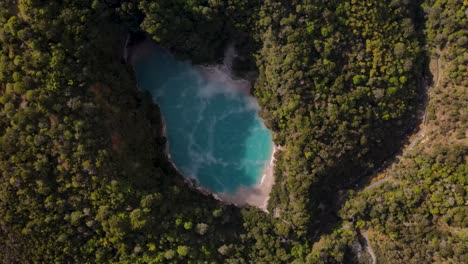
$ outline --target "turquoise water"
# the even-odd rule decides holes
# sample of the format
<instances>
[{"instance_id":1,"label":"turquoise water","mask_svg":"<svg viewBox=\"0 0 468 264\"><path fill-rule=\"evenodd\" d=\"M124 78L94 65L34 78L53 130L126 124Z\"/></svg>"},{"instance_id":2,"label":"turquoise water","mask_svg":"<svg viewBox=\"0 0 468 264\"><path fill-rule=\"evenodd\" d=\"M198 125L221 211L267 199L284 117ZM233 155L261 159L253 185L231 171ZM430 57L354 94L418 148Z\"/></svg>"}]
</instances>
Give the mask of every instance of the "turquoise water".
<instances>
[{"instance_id":1,"label":"turquoise water","mask_svg":"<svg viewBox=\"0 0 468 264\"><path fill-rule=\"evenodd\" d=\"M241 90L246 88L247 82L240 80L234 80L224 71L219 68L208 68L196 67L186 62L177 61L174 57L159 49L152 55L139 62L136 66L137 79L141 88L149 91L160 106L166 125L166 131L169 143L169 152L174 163L180 172L186 176L196 178L200 184L213 192L221 192L234 193L241 186L250 187L260 182L264 169L271 157L273 144L271 133L263 124L257 113L258 107L254 98Z\"/></svg>"}]
</instances>

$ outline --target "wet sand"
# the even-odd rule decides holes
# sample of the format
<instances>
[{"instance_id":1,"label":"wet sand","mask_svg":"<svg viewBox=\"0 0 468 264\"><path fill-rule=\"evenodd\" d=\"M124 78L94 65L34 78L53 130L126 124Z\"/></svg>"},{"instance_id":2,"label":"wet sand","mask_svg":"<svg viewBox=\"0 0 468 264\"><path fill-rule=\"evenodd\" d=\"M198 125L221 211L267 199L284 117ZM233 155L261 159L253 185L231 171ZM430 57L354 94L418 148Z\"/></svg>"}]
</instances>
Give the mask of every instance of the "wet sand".
<instances>
[{"instance_id":1,"label":"wet sand","mask_svg":"<svg viewBox=\"0 0 468 264\"><path fill-rule=\"evenodd\" d=\"M267 210L268 201L271 190L274 183L274 161L275 163L274 155L278 149L274 145L273 149L269 164L265 169L260 183L252 187L241 187L235 194L219 193L213 194L220 200L240 206L251 205L262 209Z\"/></svg>"}]
</instances>

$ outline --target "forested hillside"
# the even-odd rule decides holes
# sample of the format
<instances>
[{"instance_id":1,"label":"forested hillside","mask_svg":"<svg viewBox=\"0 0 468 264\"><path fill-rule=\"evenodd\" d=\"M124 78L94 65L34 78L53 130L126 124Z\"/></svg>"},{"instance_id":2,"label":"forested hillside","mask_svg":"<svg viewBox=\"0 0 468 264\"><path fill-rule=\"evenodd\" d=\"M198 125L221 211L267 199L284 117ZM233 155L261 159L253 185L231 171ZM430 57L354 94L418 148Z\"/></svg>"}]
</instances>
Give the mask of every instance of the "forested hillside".
<instances>
[{"instance_id":1,"label":"forested hillside","mask_svg":"<svg viewBox=\"0 0 468 264\"><path fill-rule=\"evenodd\" d=\"M1 47L0 154L0 258L4 263L27 262L45 263L60 262L64 263L142 262L173 260L187 262L191 259L222 260L217 248L239 241L237 233L242 227L238 212L187 187L165 157L159 112L150 99L137 91L132 70L121 62L120 58L128 28L117 23L117 18L111 7L96 1L66 1L62 4L38 1L21 1L18 6L0 3L2 28L0 32Z\"/></svg>"},{"instance_id":2,"label":"forested hillside","mask_svg":"<svg viewBox=\"0 0 468 264\"><path fill-rule=\"evenodd\" d=\"M372 1L331 2L326 4L306 3L300 5L292 2L292 6L277 3L264 5L265 14L281 11L281 15L277 17L264 16L258 22L263 45L257 56L260 73L255 89L255 93L263 107L263 115L277 134L276 140L286 147L275 177L280 180L275 186L270 208L281 211L280 216L292 223L299 237L311 224L321 220L329 223L334 216L324 211L333 206L334 195L341 189L377 167L396 150L402 137L409 129L411 122L408 117L414 112L418 99L418 81L422 79L424 62L414 23L417 6L398 1L390 5L384 2ZM321 212L317 211L319 204L325 209Z\"/></svg>"},{"instance_id":3,"label":"forested hillside","mask_svg":"<svg viewBox=\"0 0 468 264\"><path fill-rule=\"evenodd\" d=\"M467 2L460 0L393 1L235 0L224 1L204 0L67 0L63 1L8 0L0 2L0 111L0 259L5 263L116 263L467 263L467 116ZM126 38L147 35L158 44L182 58L201 64L219 62L229 44L239 52L234 67L239 76L256 76L252 94L258 99L265 124L274 132L274 141L280 148L276 154L275 183L266 212L251 207L241 208L223 203L189 185L175 169L164 152L166 144L159 110L149 95L138 90L132 67L123 60Z\"/></svg>"},{"instance_id":4,"label":"forested hillside","mask_svg":"<svg viewBox=\"0 0 468 264\"><path fill-rule=\"evenodd\" d=\"M396 158L390 162L388 166L374 177L372 184L362 190L348 192L347 201L340 211L340 216L343 220L342 227L329 236L324 237L316 244L312 254L318 259L326 259L340 262L341 258L336 258L337 246L343 249L359 240L367 240L367 250L372 250L376 257L377 263L464 263L468 262L467 247L467 189L468 169L467 165L468 143L466 136L467 126L467 85L468 75L466 67L467 37L466 20L466 5L459 1L429 1L422 5L425 15L425 31L427 47L431 60L432 83L427 87L428 98L420 117L421 121L417 131L409 138L408 142ZM357 230L360 234L353 242L351 230Z\"/></svg>"}]
</instances>

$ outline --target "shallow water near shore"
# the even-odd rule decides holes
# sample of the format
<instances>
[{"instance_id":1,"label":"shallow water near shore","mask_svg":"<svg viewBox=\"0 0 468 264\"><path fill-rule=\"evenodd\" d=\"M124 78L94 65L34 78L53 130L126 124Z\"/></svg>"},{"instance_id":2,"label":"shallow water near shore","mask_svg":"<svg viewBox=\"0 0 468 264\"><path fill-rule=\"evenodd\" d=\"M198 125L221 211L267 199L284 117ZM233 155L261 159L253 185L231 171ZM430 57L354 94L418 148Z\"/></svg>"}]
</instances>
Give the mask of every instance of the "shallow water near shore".
<instances>
[{"instance_id":1,"label":"shallow water near shore","mask_svg":"<svg viewBox=\"0 0 468 264\"><path fill-rule=\"evenodd\" d=\"M200 185L215 193L235 194L241 187L252 187L260 183L263 173L270 162L273 150L273 145L271 133L264 125L262 120L258 116L258 105L254 97L249 94L249 82L232 78L229 71L229 60L225 60L225 64L211 67L200 67L176 60L172 55L162 50L157 49L141 59L134 65L139 86L153 95L155 102L159 104L164 118L169 145L169 153L178 170L185 176L192 177L198 181Z\"/></svg>"}]
</instances>

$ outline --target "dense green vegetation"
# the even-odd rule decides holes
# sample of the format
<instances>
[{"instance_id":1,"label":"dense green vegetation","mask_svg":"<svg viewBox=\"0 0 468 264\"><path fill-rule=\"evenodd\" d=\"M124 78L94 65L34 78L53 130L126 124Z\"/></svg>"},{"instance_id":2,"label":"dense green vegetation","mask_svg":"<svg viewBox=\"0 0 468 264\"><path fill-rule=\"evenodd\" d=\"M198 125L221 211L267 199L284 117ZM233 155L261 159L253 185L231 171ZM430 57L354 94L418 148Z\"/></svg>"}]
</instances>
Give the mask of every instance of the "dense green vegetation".
<instances>
[{"instance_id":1,"label":"dense green vegetation","mask_svg":"<svg viewBox=\"0 0 468 264\"><path fill-rule=\"evenodd\" d=\"M63 1L8 0L0 2L0 111L0 258L3 262L154 263L369 263L370 257L363 248L363 231L369 230L370 242L380 263L467 262L467 149L466 64L467 34L466 3L461 0L394 1L232 0L227 1L205 0L67 0ZM274 131L276 143L282 147L276 156L275 179L267 213L255 208L240 209L220 202L190 187L167 160L159 110L148 95L137 90L131 66L123 63L122 53L128 33L146 34L179 56L201 63L219 61L228 45L234 44L240 54L234 67L240 74L257 73L253 94L258 98L266 125ZM428 98L424 139L383 172L388 180L371 190L359 190L363 177L371 175L402 147L402 141L416 124L417 104L423 101L428 77L429 56L438 57L438 79Z\"/></svg>"},{"instance_id":2,"label":"dense green vegetation","mask_svg":"<svg viewBox=\"0 0 468 264\"><path fill-rule=\"evenodd\" d=\"M51 2L22 1L18 8L17 16L12 16L3 2L0 7L3 27L0 32L1 44L0 157L0 257L5 263L34 261L40 263L63 262L91 263L113 261L147 262L171 260L185 262L191 259L221 259L217 249L239 240L237 234L230 229L242 230L238 213L230 213L231 209L187 187L166 159L158 109L153 105L151 99L138 93L130 69L121 63L120 55L125 39L126 29L112 22L113 13L105 11L110 7L79 1L67 1L63 5Z\"/></svg>"},{"instance_id":3,"label":"dense green vegetation","mask_svg":"<svg viewBox=\"0 0 468 264\"><path fill-rule=\"evenodd\" d=\"M462 160L467 154L466 150L453 146L447 149L442 148L432 156L423 155L415 156L411 155L390 172L391 181L374 190L351 195L351 199L342 210L344 218L354 221L357 228L375 230L376 234L374 239L380 258L384 262L390 263L397 258L406 263L426 263L447 261L451 260L455 263L464 263L468 260L466 238L466 231L462 230L468 226L468 222L466 218L466 195L463 186L466 186L467 167Z\"/></svg>"},{"instance_id":4,"label":"dense green vegetation","mask_svg":"<svg viewBox=\"0 0 468 264\"><path fill-rule=\"evenodd\" d=\"M138 9L132 4L133 17L136 13L143 17L141 24L141 28L151 36L157 42L163 46L174 51L180 56L189 58L196 63L205 63L219 60L223 55L227 44L236 44L242 49L249 49L252 43L246 44L250 37L250 33L255 22L256 13L262 1L255 0L213 1L200 0L190 1L177 1L165 0L161 1L143 0L138 2Z\"/></svg>"},{"instance_id":5,"label":"dense green vegetation","mask_svg":"<svg viewBox=\"0 0 468 264\"><path fill-rule=\"evenodd\" d=\"M379 175L383 184L372 189L349 192L346 203L340 211L340 216L343 221L342 227L334 233L349 233L349 229L369 232L369 238L379 263L462 263L468 262L467 247L467 181L468 177L467 158L468 150L466 138L467 120L466 61L463 57L467 50L466 37L467 31L463 26L466 22L466 14L461 14L467 7L460 1L429 1L423 4L426 17L426 27L425 32L433 60L432 70L435 83L430 91L430 96L424 121L420 128L420 132L412 138L414 148L408 147L406 152L390 167ZM320 253L323 258L333 258L340 263L343 258L338 253L350 248L359 238L341 237L334 235L323 237L314 250L316 254ZM326 241L331 237L337 240Z\"/></svg>"},{"instance_id":6,"label":"dense green vegetation","mask_svg":"<svg viewBox=\"0 0 468 264\"><path fill-rule=\"evenodd\" d=\"M303 237L314 220L311 214L320 202L328 204L329 193L334 192L376 167L390 154L396 151L401 137L408 129L408 119L417 99L417 81L422 77L424 60L414 23L417 5L396 1L388 9L388 2L362 1L320 3L312 1L266 1L262 3L251 2L247 9L243 1L221 4L215 1L200 1L153 5L145 0L140 5L145 16L142 26L154 39L171 48L174 42L184 42L175 51L192 56L199 57L192 49L193 39L208 40L210 50L217 50L223 40L219 35L235 39L235 32L244 30L239 21L256 21L248 32L252 35L243 51L255 54L255 62L259 72L254 91L262 107L262 114L268 126L276 132L275 141L286 149L277 167L277 182L270 201L270 211L280 210L283 219L290 223L282 227L281 235L287 235L292 231L299 237ZM205 31L187 30L187 27L196 28L209 22L218 25L210 16L204 16L199 23L173 23L169 26L164 26L172 17L173 10L186 10L188 3L192 5L190 14L184 17L198 16L198 12L220 14L229 13L225 29L217 28L209 31L218 41L212 42ZM246 9L252 10L250 19L245 19L242 15ZM381 15L390 11L390 15Z\"/></svg>"},{"instance_id":7,"label":"dense green vegetation","mask_svg":"<svg viewBox=\"0 0 468 264\"><path fill-rule=\"evenodd\" d=\"M258 21L264 43L257 57L260 73L255 92L262 106L263 113L268 125L277 131L277 141L286 148L282 161L284 168L277 171L276 176L280 181L275 187L270 208L280 208L283 217L293 223L299 236L308 229L307 225L316 220L319 202L329 209L335 197L329 196L380 164L384 158L396 150L399 141L408 128L407 118L414 109L418 89L417 82L423 70L421 64L425 59L421 56L417 33L412 20L416 7L398 1L389 6L387 2L373 1L332 2L322 5L305 1L301 4L292 2L292 6L277 3L264 6L264 14L283 12L281 16L275 17L265 16Z\"/></svg>"}]
</instances>

